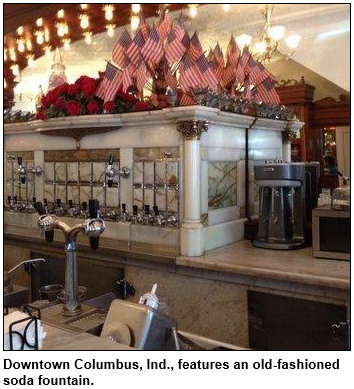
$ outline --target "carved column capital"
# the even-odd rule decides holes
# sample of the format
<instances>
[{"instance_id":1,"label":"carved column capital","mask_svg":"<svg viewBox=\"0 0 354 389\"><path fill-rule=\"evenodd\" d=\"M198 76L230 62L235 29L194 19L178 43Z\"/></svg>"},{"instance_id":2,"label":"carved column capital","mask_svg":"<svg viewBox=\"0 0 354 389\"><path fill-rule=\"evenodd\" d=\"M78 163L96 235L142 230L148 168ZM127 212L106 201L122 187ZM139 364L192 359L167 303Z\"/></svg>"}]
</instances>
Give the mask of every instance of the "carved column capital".
<instances>
[{"instance_id":1,"label":"carved column capital","mask_svg":"<svg viewBox=\"0 0 354 389\"><path fill-rule=\"evenodd\" d=\"M178 122L177 129L177 131L181 133L183 135L184 139L191 140L200 140L200 139L202 132L206 132L208 129L209 122L207 121L195 120L188 120L190 121L186 121Z\"/></svg>"}]
</instances>

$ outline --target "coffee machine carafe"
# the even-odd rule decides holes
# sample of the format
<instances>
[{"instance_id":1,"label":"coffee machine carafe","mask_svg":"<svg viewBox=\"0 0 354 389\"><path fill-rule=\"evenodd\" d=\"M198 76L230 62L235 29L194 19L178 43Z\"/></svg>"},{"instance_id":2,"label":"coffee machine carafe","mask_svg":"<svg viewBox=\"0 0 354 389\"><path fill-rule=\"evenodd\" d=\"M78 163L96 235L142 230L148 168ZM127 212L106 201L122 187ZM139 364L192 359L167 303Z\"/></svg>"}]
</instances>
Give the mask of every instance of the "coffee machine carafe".
<instances>
[{"instance_id":1,"label":"coffee machine carafe","mask_svg":"<svg viewBox=\"0 0 354 389\"><path fill-rule=\"evenodd\" d=\"M254 174L256 182L259 188L259 224L258 235L253 244L257 247L277 249L295 249L305 246L306 234L306 171L304 163L260 163L254 165Z\"/></svg>"}]
</instances>

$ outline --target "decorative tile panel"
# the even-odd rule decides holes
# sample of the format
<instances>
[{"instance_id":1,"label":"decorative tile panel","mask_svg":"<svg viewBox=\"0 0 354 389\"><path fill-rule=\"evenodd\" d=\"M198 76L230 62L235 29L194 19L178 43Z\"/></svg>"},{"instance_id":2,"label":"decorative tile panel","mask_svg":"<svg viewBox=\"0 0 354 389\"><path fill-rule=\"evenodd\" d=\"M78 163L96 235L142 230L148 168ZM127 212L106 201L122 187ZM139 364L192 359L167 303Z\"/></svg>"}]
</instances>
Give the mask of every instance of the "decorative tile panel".
<instances>
[{"instance_id":1,"label":"decorative tile panel","mask_svg":"<svg viewBox=\"0 0 354 389\"><path fill-rule=\"evenodd\" d=\"M208 165L208 203L209 209L217 209L237 205L237 162L210 162Z\"/></svg>"}]
</instances>

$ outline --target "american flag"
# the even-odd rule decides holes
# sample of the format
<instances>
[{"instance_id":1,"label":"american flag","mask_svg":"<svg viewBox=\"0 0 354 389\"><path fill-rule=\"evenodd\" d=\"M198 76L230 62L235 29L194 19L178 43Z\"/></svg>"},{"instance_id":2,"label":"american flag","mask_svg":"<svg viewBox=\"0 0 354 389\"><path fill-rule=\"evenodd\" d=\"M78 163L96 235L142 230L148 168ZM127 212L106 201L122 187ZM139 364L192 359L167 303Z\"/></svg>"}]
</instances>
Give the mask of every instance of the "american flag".
<instances>
[{"instance_id":1,"label":"american flag","mask_svg":"<svg viewBox=\"0 0 354 389\"><path fill-rule=\"evenodd\" d=\"M153 24L150 34L141 51L141 52L143 56L146 61L150 60L153 63L158 63L162 58L164 53L162 43L159 36L155 26Z\"/></svg>"},{"instance_id":2,"label":"american flag","mask_svg":"<svg viewBox=\"0 0 354 389\"><path fill-rule=\"evenodd\" d=\"M180 69L180 76L179 80L180 86L183 92L188 92L190 88L196 88L200 87L201 83L201 82L198 71L197 70L194 63L193 63L191 58L187 55L185 55L182 59L181 61L183 65Z\"/></svg>"},{"instance_id":3,"label":"american flag","mask_svg":"<svg viewBox=\"0 0 354 389\"><path fill-rule=\"evenodd\" d=\"M197 33L196 31L190 40L190 44L189 48L188 53L193 61L195 61L203 54L203 50L198 37Z\"/></svg>"},{"instance_id":4,"label":"american flag","mask_svg":"<svg viewBox=\"0 0 354 389\"><path fill-rule=\"evenodd\" d=\"M213 60L215 57L214 53L212 48L210 46L210 49L208 53L207 58L209 61Z\"/></svg>"},{"instance_id":5,"label":"american flag","mask_svg":"<svg viewBox=\"0 0 354 389\"><path fill-rule=\"evenodd\" d=\"M195 103L193 99L188 94L184 93L182 96L182 97L179 102L179 106L188 106L195 105Z\"/></svg>"},{"instance_id":6,"label":"american flag","mask_svg":"<svg viewBox=\"0 0 354 389\"><path fill-rule=\"evenodd\" d=\"M239 61L240 55L240 50L235 41L233 35L232 35L227 48L226 56L228 61L235 67L237 67Z\"/></svg>"},{"instance_id":7,"label":"american flag","mask_svg":"<svg viewBox=\"0 0 354 389\"><path fill-rule=\"evenodd\" d=\"M123 92L127 92L128 88L133 84L132 73L133 75L134 66L130 60L127 56L125 56L124 61L123 67L122 84L123 88Z\"/></svg>"},{"instance_id":8,"label":"american flag","mask_svg":"<svg viewBox=\"0 0 354 389\"><path fill-rule=\"evenodd\" d=\"M222 79L222 85L226 87L229 84L235 79L236 71L235 67L228 61L225 68L223 72Z\"/></svg>"},{"instance_id":9,"label":"american flag","mask_svg":"<svg viewBox=\"0 0 354 389\"><path fill-rule=\"evenodd\" d=\"M157 30L159 35L162 42L164 42L167 37L171 31L172 27L172 22L169 15L167 14L166 16L165 12L162 12L160 15L159 22L158 20Z\"/></svg>"},{"instance_id":10,"label":"american flag","mask_svg":"<svg viewBox=\"0 0 354 389\"><path fill-rule=\"evenodd\" d=\"M262 82L267 78L271 75L270 74L264 67L261 63L255 61L252 56L250 56L247 65L247 69L249 74L250 80L251 83L258 84Z\"/></svg>"},{"instance_id":11,"label":"american flag","mask_svg":"<svg viewBox=\"0 0 354 389\"><path fill-rule=\"evenodd\" d=\"M141 15L140 17L140 21L138 29L142 34L145 42L148 39L150 32L149 26L147 24L145 20Z\"/></svg>"},{"instance_id":12,"label":"american flag","mask_svg":"<svg viewBox=\"0 0 354 389\"><path fill-rule=\"evenodd\" d=\"M203 54L199 57L199 58L196 63L197 69L199 70L201 82L203 87L208 87L213 90L216 90L218 83L218 81L213 72L210 66L210 64Z\"/></svg>"},{"instance_id":13,"label":"american flag","mask_svg":"<svg viewBox=\"0 0 354 389\"><path fill-rule=\"evenodd\" d=\"M124 30L117 43L117 44L114 49L112 55L112 60L121 67L123 66L125 52L126 52L132 43L132 40L130 34L125 30Z\"/></svg>"},{"instance_id":14,"label":"american flag","mask_svg":"<svg viewBox=\"0 0 354 389\"><path fill-rule=\"evenodd\" d=\"M126 54L134 64L136 64L139 58L141 50L144 45L145 41L143 35L141 31L138 31L132 42L132 43L126 52Z\"/></svg>"},{"instance_id":15,"label":"american flag","mask_svg":"<svg viewBox=\"0 0 354 389\"><path fill-rule=\"evenodd\" d=\"M220 66L220 65L215 56L214 54L210 60L209 60L211 68L215 76L219 83L220 83L221 80L223 75L224 68Z\"/></svg>"},{"instance_id":16,"label":"american flag","mask_svg":"<svg viewBox=\"0 0 354 389\"><path fill-rule=\"evenodd\" d=\"M244 85L243 96L244 98L250 100L252 96L251 95L251 88L250 79L248 76L244 81Z\"/></svg>"},{"instance_id":17,"label":"american flag","mask_svg":"<svg viewBox=\"0 0 354 389\"><path fill-rule=\"evenodd\" d=\"M278 95L274 87L272 80L268 77L261 83L257 85L257 91L256 98L257 98L264 103L277 104L281 103Z\"/></svg>"},{"instance_id":18,"label":"american flag","mask_svg":"<svg viewBox=\"0 0 354 389\"><path fill-rule=\"evenodd\" d=\"M189 38L188 32L185 32L181 41L186 50L188 50L190 46L190 36Z\"/></svg>"},{"instance_id":19,"label":"american flag","mask_svg":"<svg viewBox=\"0 0 354 389\"><path fill-rule=\"evenodd\" d=\"M105 77L101 82L97 90L96 95L100 98L104 100L104 102L110 101L114 101L116 94L122 83L122 73L119 69L109 62L108 61L106 68Z\"/></svg>"},{"instance_id":20,"label":"american flag","mask_svg":"<svg viewBox=\"0 0 354 389\"><path fill-rule=\"evenodd\" d=\"M176 90L178 87L177 80L173 74L172 73L170 69L168 69L166 73L165 78L167 84L171 89Z\"/></svg>"},{"instance_id":21,"label":"american flag","mask_svg":"<svg viewBox=\"0 0 354 389\"><path fill-rule=\"evenodd\" d=\"M224 61L223 53L219 45L219 43L218 42L214 49L213 53L218 62L220 67L223 68L225 64Z\"/></svg>"},{"instance_id":22,"label":"american flag","mask_svg":"<svg viewBox=\"0 0 354 389\"><path fill-rule=\"evenodd\" d=\"M183 40L182 39L186 32L185 25L185 24L188 20L188 18L182 11L181 13L174 28L176 35L179 40Z\"/></svg>"},{"instance_id":23,"label":"american flag","mask_svg":"<svg viewBox=\"0 0 354 389\"><path fill-rule=\"evenodd\" d=\"M182 55L186 52L186 48L182 42L178 39L174 30L172 30L169 35L167 41L165 48L165 52L167 60L171 64L176 61L179 60Z\"/></svg>"},{"instance_id":24,"label":"american flag","mask_svg":"<svg viewBox=\"0 0 354 389\"><path fill-rule=\"evenodd\" d=\"M140 55L140 60L135 74L136 78L136 82L137 88L139 92L142 92L149 78L148 74L147 73L146 65L144 61Z\"/></svg>"},{"instance_id":25,"label":"american flag","mask_svg":"<svg viewBox=\"0 0 354 389\"><path fill-rule=\"evenodd\" d=\"M235 75L237 80L242 83L244 82L245 76L247 72L245 72L246 67L249 59L250 58L250 54L248 46L245 46L241 57L238 62L237 68L236 69L236 73Z\"/></svg>"}]
</instances>

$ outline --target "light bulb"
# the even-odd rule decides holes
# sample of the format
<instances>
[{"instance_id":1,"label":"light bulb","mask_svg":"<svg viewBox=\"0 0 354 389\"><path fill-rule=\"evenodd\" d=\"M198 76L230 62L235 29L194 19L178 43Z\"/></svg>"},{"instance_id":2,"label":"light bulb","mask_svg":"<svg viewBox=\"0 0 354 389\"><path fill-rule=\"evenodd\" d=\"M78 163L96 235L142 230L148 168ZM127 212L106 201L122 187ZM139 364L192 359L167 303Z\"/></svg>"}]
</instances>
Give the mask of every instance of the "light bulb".
<instances>
[{"instance_id":1,"label":"light bulb","mask_svg":"<svg viewBox=\"0 0 354 389\"><path fill-rule=\"evenodd\" d=\"M32 44L31 40L27 39L26 42L26 46L28 51L31 51L32 49Z\"/></svg>"},{"instance_id":2,"label":"light bulb","mask_svg":"<svg viewBox=\"0 0 354 389\"><path fill-rule=\"evenodd\" d=\"M230 10L231 4L222 4L222 8L224 12L228 12Z\"/></svg>"},{"instance_id":3,"label":"light bulb","mask_svg":"<svg viewBox=\"0 0 354 389\"><path fill-rule=\"evenodd\" d=\"M35 32L36 37L37 35L36 40L37 44L41 45L42 44L44 43L44 32L40 30L39 30Z\"/></svg>"},{"instance_id":4,"label":"light bulb","mask_svg":"<svg viewBox=\"0 0 354 389\"><path fill-rule=\"evenodd\" d=\"M81 9L86 10L88 8L88 4L80 4Z\"/></svg>"},{"instance_id":5,"label":"light bulb","mask_svg":"<svg viewBox=\"0 0 354 389\"><path fill-rule=\"evenodd\" d=\"M14 76L18 76L19 74L19 69L18 64L15 64L11 66L11 69Z\"/></svg>"},{"instance_id":6,"label":"light bulb","mask_svg":"<svg viewBox=\"0 0 354 389\"><path fill-rule=\"evenodd\" d=\"M84 35L86 44L89 44L87 45L91 44L92 40L92 32L88 31L86 32L84 32L83 35Z\"/></svg>"},{"instance_id":7,"label":"light bulb","mask_svg":"<svg viewBox=\"0 0 354 389\"><path fill-rule=\"evenodd\" d=\"M134 14L138 14L140 11L140 4L132 4L132 11Z\"/></svg>"},{"instance_id":8,"label":"light bulb","mask_svg":"<svg viewBox=\"0 0 354 389\"><path fill-rule=\"evenodd\" d=\"M38 27L42 27L43 25L43 18L39 18L36 20L36 24Z\"/></svg>"},{"instance_id":9,"label":"light bulb","mask_svg":"<svg viewBox=\"0 0 354 389\"><path fill-rule=\"evenodd\" d=\"M107 35L110 37L113 37L114 35L115 24L109 23L111 24L107 24L106 27L107 31Z\"/></svg>"},{"instance_id":10,"label":"light bulb","mask_svg":"<svg viewBox=\"0 0 354 389\"><path fill-rule=\"evenodd\" d=\"M29 54L27 57L28 66L30 67L34 67L35 63L34 60L34 56L33 54Z\"/></svg>"},{"instance_id":11,"label":"light bulb","mask_svg":"<svg viewBox=\"0 0 354 389\"><path fill-rule=\"evenodd\" d=\"M254 45L254 51L257 53L264 53L266 50L267 46L265 42L263 41L259 41L261 42L256 42Z\"/></svg>"},{"instance_id":12,"label":"light bulb","mask_svg":"<svg viewBox=\"0 0 354 389\"><path fill-rule=\"evenodd\" d=\"M4 61L7 61L8 55L7 54L7 50L8 49L4 48Z\"/></svg>"},{"instance_id":13,"label":"light bulb","mask_svg":"<svg viewBox=\"0 0 354 389\"><path fill-rule=\"evenodd\" d=\"M285 29L283 26L274 26L270 28L269 33L272 39L276 40L277 41L281 39L284 35Z\"/></svg>"},{"instance_id":14,"label":"light bulb","mask_svg":"<svg viewBox=\"0 0 354 389\"><path fill-rule=\"evenodd\" d=\"M48 42L49 42L50 38L50 34L49 29L46 28L44 32L45 41Z\"/></svg>"},{"instance_id":15,"label":"light bulb","mask_svg":"<svg viewBox=\"0 0 354 389\"><path fill-rule=\"evenodd\" d=\"M300 35L298 35L292 34L294 35L289 35L286 39L286 43L289 48L292 49L296 49L299 43L301 38Z\"/></svg>"},{"instance_id":16,"label":"light bulb","mask_svg":"<svg viewBox=\"0 0 354 389\"><path fill-rule=\"evenodd\" d=\"M17 56L15 51L14 48L11 48L9 52L10 59L13 61L16 61L17 60Z\"/></svg>"},{"instance_id":17,"label":"light bulb","mask_svg":"<svg viewBox=\"0 0 354 389\"><path fill-rule=\"evenodd\" d=\"M89 26L89 16L87 14L83 13L79 15L80 23L81 28L83 29L87 29Z\"/></svg>"},{"instance_id":18,"label":"light bulb","mask_svg":"<svg viewBox=\"0 0 354 389\"><path fill-rule=\"evenodd\" d=\"M131 20L131 29L132 31L136 31L138 29L140 21L140 17L137 15L132 15Z\"/></svg>"},{"instance_id":19,"label":"light bulb","mask_svg":"<svg viewBox=\"0 0 354 389\"><path fill-rule=\"evenodd\" d=\"M16 29L18 30L16 30L18 35L22 35L24 31L24 30L23 26L21 26Z\"/></svg>"},{"instance_id":20,"label":"light bulb","mask_svg":"<svg viewBox=\"0 0 354 389\"><path fill-rule=\"evenodd\" d=\"M103 9L105 12L105 19L109 21L113 19L113 15L114 7L112 4L108 4L104 6Z\"/></svg>"},{"instance_id":21,"label":"light bulb","mask_svg":"<svg viewBox=\"0 0 354 389\"><path fill-rule=\"evenodd\" d=\"M45 44L44 49L46 56L50 57L51 55L51 47L50 45L46 45Z\"/></svg>"},{"instance_id":22,"label":"light bulb","mask_svg":"<svg viewBox=\"0 0 354 389\"><path fill-rule=\"evenodd\" d=\"M63 44L64 50L69 51L70 49L70 38L66 38L62 40Z\"/></svg>"},{"instance_id":23,"label":"light bulb","mask_svg":"<svg viewBox=\"0 0 354 389\"><path fill-rule=\"evenodd\" d=\"M198 4L191 4L187 7L189 7L189 14L191 18L195 18L195 17L197 14L197 10Z\"/></svg>"},{"instance_id":24,"label":"light bulb","mask_svg":"<svg viewBox=\"0 0 354 389\"><path fill-rule=\"evenodd\" d=\"M57 12L57 17L59 18L63 18L64 16L64 11L65 10L61 9Z\"/></svg>"},{"instance_id":25,"label":"light bulb","mask_svg":"<svg viewBox=\"0 0 354 389\"><path fill-rule=\"evenodd\" d=\"M252 37L246 34L243 34L236 37L236 43L242 48L251 43Z\"/></svg>"},{"instance_id":26,"label":"light bulb","mask_svg":"<svg viewBox=\"0 0 354 389\"><path fill-rule=\"evenodd\" d=\"M25 48L25 43L23 39L21 38L17 40L17 46L18 44L17 48L19 52L24 52Z\"/></svg>"},{"instance_id":27,"label":"light bulb","mask_svg":"<svg viewBox=\"0 0 354 389\"><path fill-rule=\"evenodd\" d=\"M58 22L56 25L57 29L57 33L59 37L60 37L64 36L67 32L67 26L65 22Z\"/></svg>"},{"instance_id":28,"label":"light bulb","mask_svg":"<svg viewBox=\"0 0 354 389\"><path fill-rule=\"evenodd\" d=\"M4 88L7 88L7 83L5 77L4 80Z\"/></svg>"}]
</instances>

